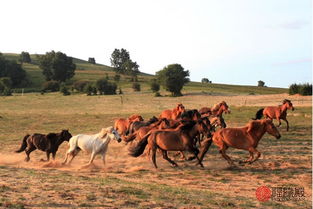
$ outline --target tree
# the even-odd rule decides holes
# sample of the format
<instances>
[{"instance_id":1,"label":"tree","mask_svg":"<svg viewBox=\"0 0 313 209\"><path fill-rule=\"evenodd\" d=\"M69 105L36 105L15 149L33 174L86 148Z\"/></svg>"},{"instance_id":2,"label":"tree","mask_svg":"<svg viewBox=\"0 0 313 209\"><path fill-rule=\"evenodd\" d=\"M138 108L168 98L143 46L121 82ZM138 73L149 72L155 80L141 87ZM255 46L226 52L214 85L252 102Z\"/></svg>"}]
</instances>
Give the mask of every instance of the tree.
<instances>
[{"instance_id":1,"label":"tree","mask_svg":"<svg viewBox=\"0 0 313 209\"><path fill-rule=\"evenodd\" d=\"M7 96L11 96L12 94L11 88L12 86L12 82L10 78L8 77L3 77L1 78L0 79L0 95Z\"/></svg>"},{"instance_id":2,"label":"tree","mask_svg":"<svg viewBox=\"0 0 313 209\"><path fill-rule=\"evenodd\" d=\"M210 83L209 79L207 78L202 78L201 83Z\"/></svg>"},{"instance_id":3,"label":"tree","mask_svg":"<svg viewBox=\"0 0 313 209\"><path fill-rule=\"evenodd\" d=\"M88 63L95 64L96 64L95 58L90 57L88 60Z\"/></svg>"},{"instance_id":4,"label":"tree","mask_svg":"<svg viewBox=\"0 0 313 209\"><path fill-rule=\"evenodd\" d=\"M42 72L45 77L47 81L54 80L64 82L67 80L71 79L75 74L76 65L73 62L73 61L72 57L69 57L65 54L61 52L57 52L51 51L52 52L48 52L44 55L42 55L38 57L39 61L39 67L44 71Z\"/></svg>"},{"instance_id":5,"label":"tree","mask_svg":"<svg viewBox=\"0 0 313 209\"><path fill-rule=\"evenodd\" d=\"M258 82L258 87L264 87L265 83L264 81L260 80Z\"/></svg>"},{"instance_id":6,"label":"tree","mask_svg":"<svg viewBox=\"0 0 313 209\"><path fill-rule=\"evenodd\" d=\"M136 91L141 91L141 85L139 83L135 82L132 84L132 87L135 92Z\"/></svg>"},{"instance_id":7,"label":"tree","mask_svg":"<svg viewBox=\"0 0 313 209\"><path fill-rule=\"evenodd\" d=\"M24 51L20 54L20 58L19 59L21 63L31 63L31 61L30 54L28 52L24 52Z\"/></svg>"},{"instance_id":8,"label":"tree","mask_svg":"<svg viewBox=\"0 0 313 209\"><path fill-rule=\"evenodd\" d=\"M139 72L139 65L135 62L133 62L130 58L129 52L125 49L121 48L123 49L115 49L111 55L111 59L110 57L111 62L111 66L115 69L116 73L121 74L127 74L133 76L131 77L136 77Z\"/></svg>"},{"instance_id":9,"label":"tree","mask_svg":"<svg viewBox=\"0 0 313 209\"><path fill-rule=\"evenodd\" d=\"M187 78L189 75L189 70L185 71L183 67L179 64L171 64L156 73L158 79L161 84L166 90L171 92L173 97L174 96L180 96L182 95L181 90L185 84L189 82L189 78Z\"/></svg>"},{"instance_id":10,"label":"tree","mask_svg":"<svg viewBox=\"0 0 313 209\"><path fill-rule=\"evenodd\" d=\"M12 82L12 87L17 86L26 81L26 72L22 67L20 63L19 65L16 61L10 60L5 59L3 55L0 52L0 78L3 77L8 77L10 78Z\"/></svg>"}]
</instances>

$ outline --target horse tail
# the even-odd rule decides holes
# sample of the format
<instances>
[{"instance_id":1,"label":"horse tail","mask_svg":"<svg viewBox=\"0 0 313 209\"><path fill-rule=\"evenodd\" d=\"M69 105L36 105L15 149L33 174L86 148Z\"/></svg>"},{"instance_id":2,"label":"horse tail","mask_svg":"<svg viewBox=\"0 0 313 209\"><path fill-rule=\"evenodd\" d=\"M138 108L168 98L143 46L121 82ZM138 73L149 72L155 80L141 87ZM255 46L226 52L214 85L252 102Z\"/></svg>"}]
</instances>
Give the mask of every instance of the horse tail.
<instances>
[{"instance_id":1,"label":"horse tail","mask_svg":"<svg viewBox=\"0 0 313 209\"><path fill-rule=\"evenodd\" d=\"M149 132L134 146L130 146L128 150L129 151L129 155L134 156L132 157L137 157L141 155L144 151L146 146L147 146L148 142L148 138L151 134L151 132Z\"/></svg>"},{"instance_id":2,"label":"horse tail","mask_svg":"<svg viewBox=\"0 0 313 209\"><path fill-rule=\"evenodd\" d=\"M263 114L263 112L264 108L262 108L258 110L254 119L253 117L252 120L257 120L262 118Z\"/></svg>"},{"instance_id":3,"label":"horse tail","mask_svg":"<svg viewBox=\"0 0 313 209\"><path fill-rule=\"evenodd\" d=\"M18 151L17 149L15 152L18 153L22 152L23 151L27 148L27 142L26 142L28 138L30 135L28 134L24 136L21 146Z\"/></svg>"}]
</instances>

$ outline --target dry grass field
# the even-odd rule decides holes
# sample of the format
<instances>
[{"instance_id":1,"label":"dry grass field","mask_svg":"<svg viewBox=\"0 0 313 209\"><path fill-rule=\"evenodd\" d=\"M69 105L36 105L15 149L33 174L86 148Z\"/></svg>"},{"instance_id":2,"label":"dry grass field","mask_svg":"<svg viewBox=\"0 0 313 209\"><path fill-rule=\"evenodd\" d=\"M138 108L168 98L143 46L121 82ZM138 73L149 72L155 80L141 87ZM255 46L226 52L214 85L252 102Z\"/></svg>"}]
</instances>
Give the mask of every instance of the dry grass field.
<instances>
[{"instance_id":1,"label":"dry grass field","mask_svg":"<svg viewBox=\"0 0 313 209\"><path fill-rule=\"evenodd\" d=\"M196 94L192 93L182 97L154 97L148 93L129 93L123 96L89 96L78 94L64 97L57 93L53 93L42 95L34 93L0 98L0 207L23 208L57 207L72 208L81 207L92 208L96 207L101 208L311 208L312 202L312 97L290 96L286 94L266 95L232 96L215 96ZM25 153L13 153L20 145L22 137L27 133L41 133L58 132L66 128L74 135L81 133L90 134L97 133L103 127L113 125L114 119L137 113L148 119L154 115L158 116L163 109L171 109L180 101L189 109L211 106L224 99L231 108L232 113L224 116L229 127L244 126L259 108L269 105L279 105L284 98L290 99L296 108L294 112L288 111L288 117L290 124L290 131L286 133L284 121L279 129L283 137L278 140L267 134L260 141L258 149L262 154L260 160L251 165L241 166L230 168L225 160L219 154L217 148L213 145L204 159L204 169L195 165L195 161L187 162L175 158L179 168L172 168L169 163L164 161L160 155L156 158L160 169L156 170L146 155L135 158L128 156L127 145L115 141L111 142L107 156L107 163L105 167L101 164L101 159L97 157L93 166L85 169L80 168L89 160L89 155L81 153L76 157L70 166L62 166L61 163L68 145L66 141L61 146L56 157L56 161L48 163L40 162L40 158L45 158L45 153L37 150L32 153L30 162L24 162ZM304 188L305 197L300 200L295 199L283 201L271 200L264 202L257 201L256 190L259 186L279 187ZM247 157L247 152L233 149L229 149L227 153L236 161Z\"/></svg>"}]
</instances>

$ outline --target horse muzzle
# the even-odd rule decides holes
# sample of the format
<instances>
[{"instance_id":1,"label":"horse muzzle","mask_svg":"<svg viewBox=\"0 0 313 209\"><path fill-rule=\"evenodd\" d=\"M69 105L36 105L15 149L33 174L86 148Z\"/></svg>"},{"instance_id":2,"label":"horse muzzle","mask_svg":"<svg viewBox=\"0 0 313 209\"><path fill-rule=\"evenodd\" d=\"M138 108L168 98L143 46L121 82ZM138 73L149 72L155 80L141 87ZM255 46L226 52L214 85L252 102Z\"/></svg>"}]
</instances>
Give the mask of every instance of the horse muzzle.
<instances>
[{"instance_id":1,"label":"horse muzzle","mask_svg":"<svg viewBox=\"0 0 313 209\"><path fill-rule=\"evenodd\" d=\"M119 143L123 140L120 138L121 137L117 138L117 142Z\"/></svg>"},{"instance_id":2,"label":"horse muzzle","mask_svg":"<svg viewBox=\"0 0 313 209\"><path fill-rule=\"evenodd\" d=\"M280 133L279 135L276 136L276 139L280 139L281 137Z\"/></svg>"},{"instance_id":3,"label":"horse muzzle","mask_svg":"<svg viewBox=\"0 0 313 209\"><path fill-rule=\"evenodd\" d=\"M294 111L295 109L293 106L291 110Z\"/></svg>"}]
</instances>

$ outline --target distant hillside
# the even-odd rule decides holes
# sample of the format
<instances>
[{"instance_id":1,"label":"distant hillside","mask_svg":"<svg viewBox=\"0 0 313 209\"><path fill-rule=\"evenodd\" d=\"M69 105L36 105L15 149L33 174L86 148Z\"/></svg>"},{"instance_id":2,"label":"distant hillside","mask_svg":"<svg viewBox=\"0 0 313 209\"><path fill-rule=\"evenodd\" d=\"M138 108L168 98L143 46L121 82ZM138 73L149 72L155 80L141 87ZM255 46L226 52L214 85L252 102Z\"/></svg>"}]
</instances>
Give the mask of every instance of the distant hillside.
<instances>
[{"instance_id":1,"label":"distant hillside","mask_svg":"<svg viewBox=\"0 0 313 209\"><path fill-rule=\"evenodd\" d=\"M253 86L230 85L222 84L203 84L199 82L189 82L184 88L182 92L185 94L192 94L196 93L216 95L238 95L261 94L273 94L288 93L288 89L282 88L261 87ZM84 60L76 58L73 58L73 62L77 65L76 66L75 76L66 84L70 85L78 80L95 81L100 78L109 77L109 80L113 81L113 77L115 74L112 67L100 64L91 64ZM31 54L32 64L24 63L22 67L26 70L28 78L31 83L28 87L24 89L24 92L40 92L42 84L45 80L41 70L38 65L37 55ZM142 91L150 91L149 82L154 76L145 73L141 73L138 77L140 83ZM122 76L121 80L117 85L122 88L124 92L132 92L131 88L132 84L129 80L129 76ZM6 53L2 53L6 58L12 60L18 60L20 54ZM161 89L161 94L169 94L163 89ZM19 91L18 89L15 91Z\"/></svg>"}]
</instances>

